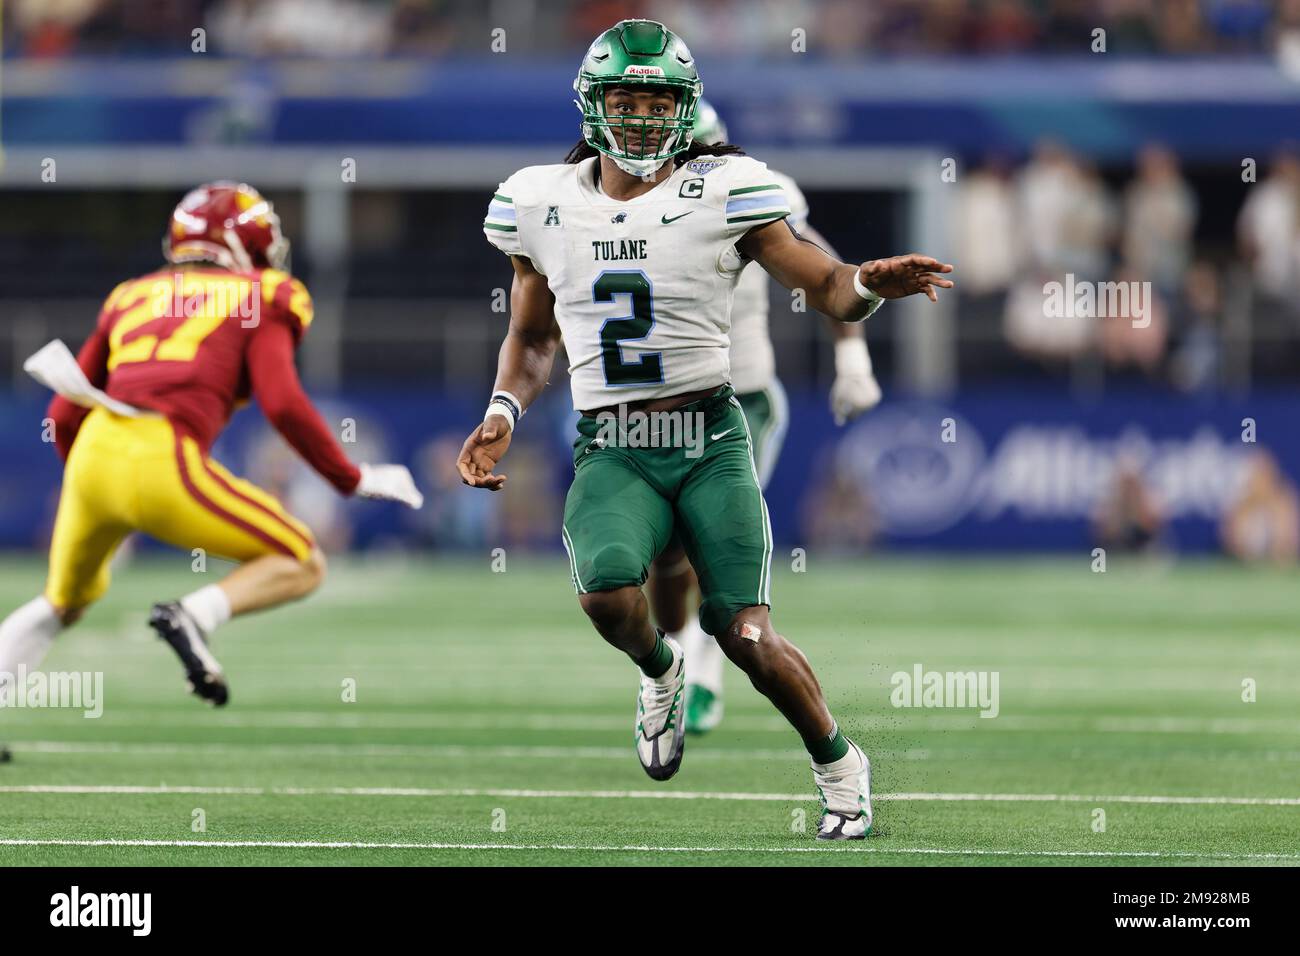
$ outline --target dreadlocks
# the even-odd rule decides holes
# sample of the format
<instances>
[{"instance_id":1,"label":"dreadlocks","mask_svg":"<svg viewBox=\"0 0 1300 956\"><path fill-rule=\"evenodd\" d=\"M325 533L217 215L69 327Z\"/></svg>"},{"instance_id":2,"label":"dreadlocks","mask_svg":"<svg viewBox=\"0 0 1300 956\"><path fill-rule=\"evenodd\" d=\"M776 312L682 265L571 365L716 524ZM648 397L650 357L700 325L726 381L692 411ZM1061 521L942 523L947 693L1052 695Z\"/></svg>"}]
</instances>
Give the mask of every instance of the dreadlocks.
<instances>
[{"instance_id":1,"label":"dreadlocks","mask_svg":"<svg viewBox=\"0 0 1300 956\"><path fill-rule=\"evenodd\" d=\"M676 166L703 156L736 155L746 155L741 147L728 143L709 145L693 142L685 151L676 155L673 160ZM584 140L580 140L569 152L565 159L565 164L575 164L600 154Z\"/></svg>"}]
</instances>

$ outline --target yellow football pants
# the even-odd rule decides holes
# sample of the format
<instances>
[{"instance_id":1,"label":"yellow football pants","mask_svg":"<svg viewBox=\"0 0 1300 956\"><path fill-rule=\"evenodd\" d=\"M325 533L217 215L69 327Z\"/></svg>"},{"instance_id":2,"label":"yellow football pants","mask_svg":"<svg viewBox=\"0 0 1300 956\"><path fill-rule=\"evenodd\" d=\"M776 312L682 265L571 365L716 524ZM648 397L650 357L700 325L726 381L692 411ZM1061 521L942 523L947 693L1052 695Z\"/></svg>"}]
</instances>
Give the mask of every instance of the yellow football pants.
<instances>
[{"instance_id":1,"label":"yellow football pants","mask_svg":"<svg viewBox=\"0 0 1300 956\"><path fill-rule=\"evenodd\" d=\"M193 439L176 432L170 422L160 417L124 418L97 407L87 416L69 453L51 545L46 597L57 608L80 607L99 599L109 586L111 557L123 539L136 530L185 550L202 549L206 554L242 562L269 554L284 554L305 562L316 545L309 529L286 511L274 497L252 483L235 476L204 454Z\"/></svg>"}]
</instances>

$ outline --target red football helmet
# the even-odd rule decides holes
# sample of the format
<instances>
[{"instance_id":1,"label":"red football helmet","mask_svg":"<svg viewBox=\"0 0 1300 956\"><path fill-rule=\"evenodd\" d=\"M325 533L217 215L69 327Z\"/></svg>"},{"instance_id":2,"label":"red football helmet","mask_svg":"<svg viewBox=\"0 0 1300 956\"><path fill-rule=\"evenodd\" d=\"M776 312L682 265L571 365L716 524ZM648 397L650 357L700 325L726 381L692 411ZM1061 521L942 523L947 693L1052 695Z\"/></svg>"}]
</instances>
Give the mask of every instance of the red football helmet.
<instances>
[{"instance_id":1,"label":"red football helmet","mask_svg":"<svg viewBox=\"0 0 1300 956\"><path fill-rule=\"evenodd\" d=\"M230 270L243 271L268 267L278 269L286 268L290 244L282 234L278 217L269 201L248 184L223 181L199 186L184 197L173 212L168 232L163 241L164 257L171 263L210 261Z\"/></svg>"}]
</instances>

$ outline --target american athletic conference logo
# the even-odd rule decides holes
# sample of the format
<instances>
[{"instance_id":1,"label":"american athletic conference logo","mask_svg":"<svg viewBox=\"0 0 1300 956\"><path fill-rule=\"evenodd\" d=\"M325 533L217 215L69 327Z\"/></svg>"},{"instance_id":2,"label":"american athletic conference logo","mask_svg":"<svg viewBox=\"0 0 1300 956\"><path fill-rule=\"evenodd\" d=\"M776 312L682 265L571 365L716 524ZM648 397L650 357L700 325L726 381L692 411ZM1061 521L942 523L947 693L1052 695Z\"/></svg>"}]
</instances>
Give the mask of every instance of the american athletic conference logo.
<instances>
[{"instance_id":1,"label":"american athletic conference logo","mask_svg":"<svg viewBox=\"0 0 1300 956\"><path fill-rule=\"evenodd\" d=\"M849 476L869 494L885 532L906 535L926 535L946 530L964 518L978 501L979 485L986 461L985 445L973 426L953 412L932 406L910 405L878 410L851 430L836 450L836 469ZM950 433L956 440L944 442L945 419L951 419Z\"/></svg>"}]
</instances>

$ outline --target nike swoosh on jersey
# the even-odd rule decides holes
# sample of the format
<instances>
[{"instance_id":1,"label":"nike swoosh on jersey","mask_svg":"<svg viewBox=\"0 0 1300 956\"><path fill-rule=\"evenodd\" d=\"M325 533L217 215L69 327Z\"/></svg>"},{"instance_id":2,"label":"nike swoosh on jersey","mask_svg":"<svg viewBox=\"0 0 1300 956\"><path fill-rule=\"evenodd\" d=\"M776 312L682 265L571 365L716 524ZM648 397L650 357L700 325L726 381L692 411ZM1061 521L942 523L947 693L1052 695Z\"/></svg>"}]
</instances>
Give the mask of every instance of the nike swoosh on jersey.
<instances>
[{"instance_id":1,"label":"nike swoosh on jersey","mask_svg":"<svg viewBox=\"0 0 1300 956\"><path fill-rule=\"evenodd\" d=\"M737 426L732 426L732 427L720 433L716 433L711 435L712 440L717 440L725 436L731 432L734 431Z\"/></svg>"},{"instance_id":2,"label":"nike swoosh on jersey","mask_svg":"<svg viewBox=\"0 0 1300 956\"><path fill-rule=\"evenodd\" d=\"M679 219L691 214L695 210L691 210L687 212L670 218L665 215L661 217L661 224L669 224Z\"/></svg>"}]
</instances>

